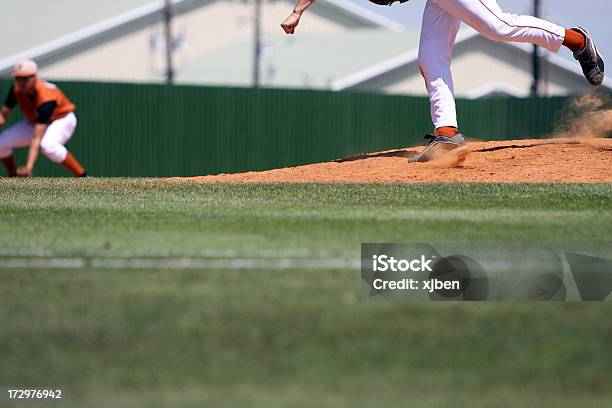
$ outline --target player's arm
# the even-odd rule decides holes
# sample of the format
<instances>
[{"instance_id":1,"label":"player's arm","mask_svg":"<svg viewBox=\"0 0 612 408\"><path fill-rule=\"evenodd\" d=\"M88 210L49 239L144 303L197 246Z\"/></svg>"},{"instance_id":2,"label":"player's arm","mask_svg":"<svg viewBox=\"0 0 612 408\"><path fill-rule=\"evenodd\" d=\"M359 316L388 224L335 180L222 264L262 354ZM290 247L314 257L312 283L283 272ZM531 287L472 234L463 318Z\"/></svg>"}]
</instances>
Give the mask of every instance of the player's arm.
<instances>
[{"instance_id":1,"label":"player's arm","mask_svg":"<svg viewBox=\"0 0 612 408\"><path fill-rule=\"evenodd\" d=\"M17 103L17 101L14 92L13 87L11 87L8 93L3 106L0 109L0 126L4 125L10 114Z\"/></svg>"},{"instance_id":2,"label":"player's arm","mask_svg":"<svg viewBox=\"0 0 612 408\"><path fill-rule=\"evenodd\" d=\"M313 4L317 0L298 0L298 1L294 9L287 19L285 19L281 25L286 34L294 34L294 32L304 11Z\"/></svg>"},{"instance_id":3,"label":"player's arm","mask_svg":"<svg viewBox=\"0 0 612 408\"><path fill-rule=\"evenodd\" d=\"M30 143L28 155L26 165L21 167L17 169L17 175L24 177L28 177L32 176L34 167L39 155L40 144L48 125L44 124L39 124L37 123L34 127L34 134L32 139Z\"/></svg>"},{"instance_id":4,"label":"player's arm","mask_svg":"<svg viewBox=\"0 0 612 408\"><path fill-rule=\"evenodd\" d=\"M37 122L34 126L34 133L30 145L26 165L17 169L17 175L27 177L32 176L34 167L39 155L40 145L43 137L51 121L51 118L57 105L56 101L53 101L42 104L38 109L38 113Z\"/></svg>"}]
</instances>

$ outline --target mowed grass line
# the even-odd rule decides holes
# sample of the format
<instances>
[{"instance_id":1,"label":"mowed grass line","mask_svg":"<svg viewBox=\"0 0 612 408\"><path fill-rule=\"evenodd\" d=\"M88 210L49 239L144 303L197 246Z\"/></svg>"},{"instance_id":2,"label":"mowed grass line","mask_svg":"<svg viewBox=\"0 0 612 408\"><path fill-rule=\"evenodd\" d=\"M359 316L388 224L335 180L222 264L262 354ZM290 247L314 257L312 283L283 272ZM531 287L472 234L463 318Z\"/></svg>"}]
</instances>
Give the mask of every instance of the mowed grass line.
<instances>
[{"instance_id":1,"label":"mowed grass line","mask_svg":"<svg viewBox=\"0 0 612 408\"><path fill-rule=\"evenodd\" d=\"M294 407L414 406L419 407L506 407L551 405L555 407L609 407L612 401L611 353L612 325L609 318L612 308L607 303L531 304L441 304L361 300L359 271L294 270L290 271L144 270L0 270L0 386L53 386L65 389L64 407L199 407L203 406ZM612 185L335 185L299 184L253 185L170 183L157 180L1 180L0 192L0 249L56 249L64 251L187 251L239 249L358 251L360 242L439 242L543 244L612 243Z\"/></svg>"},{"instance_id":2,"label":"mowed grass line","mask_svg":"<svg viewBox=\"0 0 612 408\"><path fill-rule=\"evenodd\" d=\"M361 242L412 242L535 243L604 243L612 241L612 184L502 185L469 184L403 185L257 184L206 184L167 182L156 180L98 179L84 180L56 179L11 180L1 179L0 184L0 229L11 234L0 234L0 248L51 248L65 250L102 250L106 249L195 251L206 249L314 249L357 251Z\"/></svg>"}]
</instances>

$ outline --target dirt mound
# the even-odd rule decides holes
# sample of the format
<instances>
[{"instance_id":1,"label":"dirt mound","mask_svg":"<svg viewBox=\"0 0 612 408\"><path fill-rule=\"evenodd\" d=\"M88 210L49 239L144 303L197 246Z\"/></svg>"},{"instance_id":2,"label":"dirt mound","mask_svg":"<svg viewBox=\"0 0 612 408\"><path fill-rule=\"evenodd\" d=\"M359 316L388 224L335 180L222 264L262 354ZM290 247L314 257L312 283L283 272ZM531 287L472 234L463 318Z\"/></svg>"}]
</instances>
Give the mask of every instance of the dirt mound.
<instances>
[{"instance_id":1,"label":"dirt mound","mask_svg":"<svg viewBox=\"0 0 612 408\"><path fill-rule=\"evenodd\" d=\"M556 138L558 139L484 142L469 142L470 154L461 166L451 167L442 161L429 163L410 163L406 160L422 148L410 148L355 156L331 162L265 171L170 179L203 182L340 182L363 183L418 183L441 182L612 182L612 139L580 139Z\"/></svg>"}]
</instances>

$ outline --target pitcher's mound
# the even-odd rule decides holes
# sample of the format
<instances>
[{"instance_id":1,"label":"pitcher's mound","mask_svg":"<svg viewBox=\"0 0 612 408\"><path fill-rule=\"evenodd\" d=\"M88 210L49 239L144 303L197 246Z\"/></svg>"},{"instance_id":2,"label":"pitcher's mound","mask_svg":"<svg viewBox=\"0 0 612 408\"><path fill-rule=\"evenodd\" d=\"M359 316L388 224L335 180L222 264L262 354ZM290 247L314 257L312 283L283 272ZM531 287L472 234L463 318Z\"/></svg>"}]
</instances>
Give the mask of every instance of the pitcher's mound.
<instances>
[{"instance_id":1,"label":"pitcher's mound","mask_svg":"<svg viewBox=\"0 0 612 408\"><path fill-rule=\"evenodd\" d=\"M592 139L586 140L564 139L528 140L492 142L472 142L468 145L470 153L462 164L454 166L453 160L427 163L409 163L407 159L421 148L413 148L359 155L331 162L265 171L184 178L175 178L171 180L188 180L202 182L331 182L364 183L414 183L449 182L612 182L612 139Z\"/></svg>"}]
</instances>

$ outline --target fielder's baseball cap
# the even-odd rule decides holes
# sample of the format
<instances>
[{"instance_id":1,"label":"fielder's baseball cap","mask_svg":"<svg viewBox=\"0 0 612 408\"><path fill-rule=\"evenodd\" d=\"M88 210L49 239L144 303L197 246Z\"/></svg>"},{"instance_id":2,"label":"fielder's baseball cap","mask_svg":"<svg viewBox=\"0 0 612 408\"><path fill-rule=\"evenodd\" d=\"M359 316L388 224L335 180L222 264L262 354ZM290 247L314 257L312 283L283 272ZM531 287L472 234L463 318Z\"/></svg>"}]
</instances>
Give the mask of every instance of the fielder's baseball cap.
<instances>
[{"instance_id":1,"label":"fielder's baseball cap","mask_svg":"<svg viewBox=\"0 0 612 408\"><path fill-rule=\"evenodd\" d=\"M38 68L37 64L34 61L25 59L19 62L15 67L13 73L14 77L27 77L32 76L37 74Z\"/></svg>"}]
</instances>

